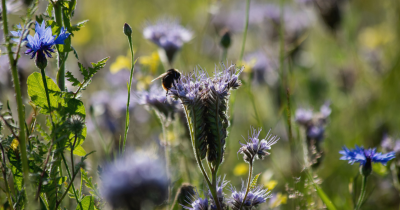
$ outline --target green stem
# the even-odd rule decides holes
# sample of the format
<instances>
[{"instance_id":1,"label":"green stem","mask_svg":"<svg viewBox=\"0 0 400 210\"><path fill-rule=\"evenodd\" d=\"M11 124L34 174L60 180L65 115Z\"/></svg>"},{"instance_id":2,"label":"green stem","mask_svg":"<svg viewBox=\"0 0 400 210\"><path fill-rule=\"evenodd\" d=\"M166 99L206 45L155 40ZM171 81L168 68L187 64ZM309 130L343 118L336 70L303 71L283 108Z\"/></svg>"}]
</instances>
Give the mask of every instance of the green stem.
<instances>
[{"instance_id":1,"label":"green stem","mask_svg":"<svg viewBox=\"0 0 400 210\"><path fill-rule=\"evenodd\" d=\"M239 61L241 63L243 58L245 46L247 34L248 29L249 17L250 4L250 0L247 0L246 5L246 19L245 26L243 34L243 38L241 51Z\"/></svg>"},{"instance_id":2,"label":"green stem","mask_svg":"<svg viewBox=\"0 0 400 210\"><path fill-rule=\"evenodd\" d=\"M241 203L239 210L241 210L242 207L244 202L245 202L246 199L249 191L250 191L251 180L252 176L253 164L253 160L250 160L249 165L249 173L247 185L246 192L242 202Z\"/></svg>"},{"instance_id":3,"label":"green stem","mask_svg":"<svg viewBox=\"0 0 400 210\"><path fill-rule=\"evenodd\" d=\"M75 196L75 198L81 209L83 209L81 202L80 202L76 193L76 191L73 183L74 179L78 173L78 172L77 170L73 177L71 177L71 174L65 158L63 153L62 151L61 155L65 166L67 170L68 176L71 181L70 185L67 188L64 194L67 192L68 192L69 187L72 186L73 191ZM63 196L62 196L58 203L61 203L62 200L65 195ZM71 166L74 167L74 165Z\"/></svg>"},{"instance_id":4,"label":"green stem","mask_svg":"<svg viewBox=\"0 0 400 210\"><path fill-rule=\"evenodd\" d=\"M14 86L16 95L15 94L17 105L18 116L19 130L19 142L21 155L23 172L24 182L24 186L26 190L26 196L29 202L33 205L34 199L33 201L31 186L29 180L29 171L27 154L26 149L25 123L25 114L24 107L22 101L21 87L19 81L17 69L17 65L13 57L12 46L10 42L10 38L9 34L7 14L6 0L2 0L2 9L3 29L4 33L5 43L7 47L7 52L9 59Z\"/></svg>"},{"instance_id":5,"label":"green stem","mask_svg":"<svg viewBox=\"0 0 400 210\"><path fill-rule=\"evenodd\" d=\"M59 51L58 47L57 46L58 58L58 67L59 69L57 75L57 83L61 91L65 91L65 60L64 58L65 54ZM61 28L63 26L62 11L62 6L60 1L58 1L53 4L54 7L55 21L57 24L57 26Z\"/></svg>"},{"instance_id":6,"label":"green stem","mask_svg":"<svg viewBox=\"0 0 400 210\"><path fill-rule=\"evenodd\" d=\"M131 54L131 67L129 83L128 88L128 95L126 111L125 131L122 153L126 152L125 151L125 148L127 136L129 128L129 110L130 98L130 94L132 83L132 79L134 71L134 65L135 65L133 48L132 44L132 40L131 36L127 36L128 38Z\"/></svg>"},{"instance_id":7,"label":"green stem","mask_svg":"<svg viewBox=\"0 0 400 210\"><path fill-rule=\"evenodd\" d=\"M363 176L362 184L361 189L360 195L356 206L355 210L359 210L361 206L363 203L364 198L365 196L366 190L367 176Z\"/></svg>"},{"instance_id":8,"label":"green stem","mask_svg":"<svg viewBox=\"0 0 400 210\"><path fill-rule=\"evenodd\" d=\"M222 56L221 61L222 62L226 61L227 57L228 48L227 50L227 48L223 48Z\"/></svg>"},{"instance_id":9,"label":"green stem","mask_svg":"<svg viewBox=\"0 0 400 210\"><path fill-rule=\"evenodd\" d=\"M168 190L168 197L167 204L171 203L170 202L171 196L171 178L169 169L170 163L169 150L168 145L168 141L166 132L166 128L165 123L160 115L161 114L156 111L155 111L158 116L160 120L164 141L164 149L165 161L166 167L165 165L167 177L168 181L169 179Z\"/></svg>"}]
</instances>

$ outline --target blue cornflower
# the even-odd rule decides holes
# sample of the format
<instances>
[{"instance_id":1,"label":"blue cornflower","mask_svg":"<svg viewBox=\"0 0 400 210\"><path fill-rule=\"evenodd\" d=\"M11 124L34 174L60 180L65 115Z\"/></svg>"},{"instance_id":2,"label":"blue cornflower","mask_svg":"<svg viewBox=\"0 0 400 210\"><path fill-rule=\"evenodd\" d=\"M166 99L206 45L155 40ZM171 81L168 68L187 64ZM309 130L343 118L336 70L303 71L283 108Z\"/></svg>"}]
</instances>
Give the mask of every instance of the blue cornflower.
<instances>
[{"instance_id":1,"label":"blue cornflower","mask_svg":"<svg viewBox=\"0 0 400 210\"><path fill-rule=\"evenodd\" d=\"M348 160L350 164L355 164L353 163L357 162L361 163L359 164L364 166L368 164L375 163L380 163L384 165L386 165L388 161L389 161L394 158L395 158L395 152L390 152L386 154L383 154L379 152L376 152L376 148L365 149L362 147L358 147L357 144L355 149L349 149L345 147L342 148L344 149L338 152L343 155L340 159L341 160Z\"/></svg>"},{"instance_id":2,"label":"blue cornflower","mask_svg":"<svg viewBox=\"0 0 400 210\"><path fill-rule=\"evenodd\" d=\"M272 145L276 144L279 139L277 136L272 136L269 131L265 139L259 140L259 135L262 129L256 129L252 127L251 128L251 134L248 135L248 141L246 141L246 144L239 143L242 145L238 152L244 155L244 159L247 163L254 160L254 158L262 159L266 156L270 154L267 150L270 150Z\"/></svg>"},{"instance_id":3,"label":"blue cornflower","mask_svg":"<svg viewBox=\"0 0 400 210\"><path fill-rule=\"evenodd\" d=\"M199 195L197 191L195 197L191 197L192 201L187 202L190 203L190 206L185 206L181 204L184 209L193 210L208 210L208 206L209 206L207 198L202 199Z\"/></svg>"},{"instance_id":4,"label":"blue cornflower","mask_svg":"<svg viewBox=\"0 0 400 210\"><path fill-rule=\"evenodd\" d=\"M26 39L28 42L26 46L29 49L25 51L25 54L31 54L31 59L32 59L37 55L42 57L45 58L45 53L49 58L53 57L51 55L54 51L53 46L56 44L64 44L64 40L67 39L70 34L71 33L66 33L66 29L62 27L59 34L57 38L56 39L56 35L52 35L52 30L50 26L49 25L46 29L45 26L45 22L43 21L41 25L37 22L36 23L35 30L35 34L34 36L28 35ZM13 32L13 35L23 35L17 33L15 34Z\"/></svg>"},{"instance_id":5,"label":"blue cornflower","mask_svg":"<svg viewBox=\"0 0 400 210\"><path fill-rule=\"evenodd\" d=\"M245 200L243 201L244 198L246 193L246 188L242 187L241 191L237 191L233 186L231 189L232 193L231 198L229 202L233 210L239 210L240 206L243 209L248 210L246 209L251 209L262 203L265 203L267 199L271 197L270 192L266 189L261 188L263 187L258 186L250 189Z\"/></svg>"}]
</instances>

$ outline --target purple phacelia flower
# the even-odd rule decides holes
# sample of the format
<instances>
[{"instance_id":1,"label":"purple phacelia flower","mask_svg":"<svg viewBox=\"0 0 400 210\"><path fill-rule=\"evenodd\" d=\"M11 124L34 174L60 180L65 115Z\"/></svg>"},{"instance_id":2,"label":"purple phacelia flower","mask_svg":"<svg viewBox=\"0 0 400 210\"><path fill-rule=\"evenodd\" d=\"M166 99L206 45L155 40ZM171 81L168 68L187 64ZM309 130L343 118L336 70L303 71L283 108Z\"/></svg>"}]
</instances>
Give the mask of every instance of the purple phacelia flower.
<instances>
[{"instance_id":1,"label":"purple phacelia flower","mask_svg":"<svg viewBox=\"0 0 400 210\"><path fill-rule=\"evenodd\" d=\"M202 71L194 71L196 72L185 75L181 75L181 79L179 80L174 82L174 86L173 87L169 89L169 93L168 94L173 97L181 99L182 103L185 104L192 104L196 101L200 99L205 92L204 84L205 78L205 73Z\"/></svg>"},{"instance_id":2,"label":"purple phacelia flower","mask_svg":"<svg viewBox=\"0 0 400 210\"><path fill-rule=\"evenodd\" d=\"M269 131L265 139L259 140L259 135L262 129L256 129L252 127L251 128L251 132L248 136L248 141L245 140L247 144L244 144L240 143L241 147L238 152L244 155L244 159L246 162L250 162L254 160L254 158L262 159L266 156L270 154L267 150L270 150L272 145L276 144L279 139L277 136L272 136Z\"/></svg>"},{"instance_id":3,"label":"purple phacelia flower","mask_svg":"<svg viewBox=\"0 0 400 210\"><path fill-rule=\"evenodd\" d=\"M298 108L295 113L295 121L299 123L300 124L306 125L312 118L313 117L313 113L312 110L308 109Z\"/></svg>"},{"instance_id":4,"label":"purple phacelia flower","mask_svg":"<svg viewBox=\"0 0 400 210\"><path fill-rule=\"evenodd\" d=\"M244 199L246 192L246 188L242 187L241 191L237 191L233 186L231 189L232 194L229 203L231 206L233 210L239 210L240 208L243 210L249 210L258 205L262 203L265 203L267 199L271 197L270 192L266 189L261 188L263 187L258 186L250 189L245 199L244 201Z\"/></svg>"},{"instance_id":5,"label":"purple phacelia flower","mask_svg":"<svg viewBox=\"0 0 400 210\"><path fill-rule=\"evenodd\" d=\"M216 190L217 192L217 196L219 203L224 210L225 204L224 199L225 195L223 191L226 186L228 183L229 182L225 180L225 176L224 178L219 177L216 184L217 188ZM217 207L216 205L213 197L211 191L209 191L208 194L210 198L211 205L211 209L217 209Z\"/></svg>"},{"instance_id":6,"label":"purple phacelia flower","mask_svg":"<svg viewBox=\"0 0 400 210\"><path fill-rule=\"evenodd\" d=\"M244 60L251 70L253 83L258 84L266 84L272 87L276 86L279 76L277 72L278 68L277 62L276 59L271 56L268 55L261 50L260 51L254 52L249 54L244 57Z\"/></svg>"},{"instance_id":7,"label":"purple phacelia flower","mask_svg":"<svg viewBox=\"0 0 400 210\"><path fill-rule=\"evenodd\" d=\"M173 120L174 118L174 114L180 110L181 110L179 102L171 98L166 96L164 93L165 92L162 88L158 86L152 85L148 91L141 91L137 92L138 102L139 104L148 106L148 107L152 108L158 112L160 114L162 114L165 119L169 119Z\"/></svg>"},{"instance_id":8,"label":"purple phacelia flower","mask_svg":"<svg viewBox=\"0 0 400 210\"><path fill-rule=\"evenodd\" d=\"M373 163L380 163L384 165L386 165L388 161L396 157L394 152L390 152L386 154L383 154L379 152L376 152L376 148L364 149L363 147L359 147L356 145L355 149L349 149L345 147L339 152L342 156L343 155L340 159L341 160L348 160L350 165L356 163L354 162L359 162L361 166L362 165L366 165L368 162Z\"/></svg>"},{"instance_id":9,"label":"purple phacelia flower","mask_svg":"<svg viewBox=\"0 0 400 210\"><path fill-rule=\"evenodd\" d=\"M391 137L389 135L385 134L382 140L381 145L382 148L384 152L390 152L394 151L396 154L400 153L400 139L395 140Z\"/></svg>"},{"instance_id":10,"label":"purple phacelia flower","mask_svg":"<svg viewBox=\"0 0 400 210\"><path fill-rule=\"evenodd\" d=\"M180 50L184 43L189 41L192 39L193 33L189 30L180 25L178 21L171 19L167 18L158 21L154 24L150 25L150 24L145 27L143 31L143 34L146 39L150 40L157 45L165 50L169 63L172 63L175 53Z\"/></svg>"},{"instance_id":11,"label":"purple phacelia flower","mask_svg":"<svg viewBox=\"0 0 400 210\"><path fill-rule=\"evenodd\" d=\"M190 199L192 200L187 202L190 203L190 206L185 206L181 204L184 209L193 210L208 210L209 205L208 200L207 198L202 199L199 195L197 191L195 196Z\"/></svg>"},{"instance_id":12,"label":"purple phacelia flower","mask_svg":"<svg viewBox=\"0 0 400 210\"><path fill-rule=\"evenodd\" d=\"M123 157L117 160L113 163L105 167L102 177L103 184L102 189L102 193L105 198L113 208L120 208L136 210L140 210L143 202L150 202L156 205L163 203L167 199L168 191L168 185L169 181L165 169L165 163L147 153L141 152L137 152Z\"/></svg>"},{"instance_id":13,"label":"purple phacelia flower","mask_svg":"<svg viewBox=\"0 0 400 210\"><path fill-rule=\"evenodd\" d=\"M54 52L53 46L56 44L64 44L64 40L68 38L70 34L71 33L66 33L66 29L62 27L59 34L56 39L56 35L52 35L52 30L50 26L49 25L46 29L45 26L45 22L43 21L41 25L37 22L36 23L35 30L35 34L34 36L28 35L26 39L27 41L26 47L29 49L25 51L25 54L31 54L31 59L32 59L37 55L44 57L45 57L45 53L50 59L53 56L50 54ZM12 35L18 35L18 31L17 34L12 33L14 34Z\"/></svg>"}]
</instances>

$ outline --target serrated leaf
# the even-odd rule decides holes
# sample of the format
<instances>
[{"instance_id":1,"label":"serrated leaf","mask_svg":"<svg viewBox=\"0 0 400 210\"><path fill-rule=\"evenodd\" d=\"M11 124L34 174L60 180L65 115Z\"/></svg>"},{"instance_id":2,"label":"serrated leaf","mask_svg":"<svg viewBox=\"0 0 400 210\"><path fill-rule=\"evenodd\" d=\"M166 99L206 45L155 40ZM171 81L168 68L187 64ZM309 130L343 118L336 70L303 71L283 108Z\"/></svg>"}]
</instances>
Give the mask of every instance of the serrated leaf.
<instances>
[{"instance_id":1,"label":"serrated leaf","mask_svg":"<svg viewBox=\"0 0 400 210\"><path fill-rule=\"evenodd\" d=\"M91 63L92 65L92 67L89 67L89 73L91 78L98 70L99 70L105 66L107 61L110 58L108 57L105 58L101 60L96 63Z\"/></svg>"},{"instance_id":2,"label":"serrated leaf","mask_svg":"<svg viewBox=\"0 0 400 210\"><path fill-rule=\"evenodd\" d=\"M72 31L79 31L80 29L80 28L84 27L84 25L90 20L86 20L82 21L72 26Z\"/></svg>"},{"instance_id":3,"label":"serrated leaf","mask_svg":"<svg viewBox=\"0 0 400 210\"><path fill-rule=\"evenodd\" d=\"M28 78L27 82L28 88L28 94L35 105L42 108L40 112L45 114L49 114L49 109L47 100L46 95L44 84L42 80L42 75L36 72L31 74ZM63 103L63 98L60 97L60 89L52 79L46 76L46 79L49 92L49 97L52 110L54 110L58 107L59 103Z\"/></svg>"},{"instance_id":4,"label":"serrated leaf","mask_svg":"<svg viewBox=\"0 0 400 210\"><path fill-rule=\"evenodd\" d=\"M76 210L94 210L94 200L92 196L85 196L82 200L81 202L82 206L83 209L81 209L79 205L77 206Z\"/></svg>"},{"instance_id":5,"label":"serrated leaf","mask_svg":"<svg viewBox=\"0 0 400 210\"><path fill-rule=\"evenodd\" d=\"M253 189L255 187L256 187L258 179L261 173L260 173L256 175L255 175L252 181L251 182L250 188Z\"/></svg>"},{"instance_id":6,"label":"serrated leaf","mask_svg":"<svg viewBox=\"0 0 400 210\"><path fill-rule=\"evenodd\" d=\"M67 80L71 82L73 86L77 86L81 84L78 79L73 76L71 72L67 71L66 76L64 76L68 79Z\"/></svg>"},{"instance_id":7,"label":"serrated leaf","mask_svg":"<svg viewBox=\"0 0 400 210\"><path fill-rule=\"evenodd\" d=\"M89 75L88 71L79 61L78 63L79 69L82 75L83 75L85 79L86 81L86 79Z\"/></svg>"},{"instance_id":8,"label":"serrated leaf","mask_svg":"<svg viewBox=\"0 0 400 210\"><path fill-rule=\"evenodd\" d=\"M72 49L75 56L78 61L79 59L79 57L77 52L74 47L71 46L71 50Z\"/></svg>"}]
</instances>

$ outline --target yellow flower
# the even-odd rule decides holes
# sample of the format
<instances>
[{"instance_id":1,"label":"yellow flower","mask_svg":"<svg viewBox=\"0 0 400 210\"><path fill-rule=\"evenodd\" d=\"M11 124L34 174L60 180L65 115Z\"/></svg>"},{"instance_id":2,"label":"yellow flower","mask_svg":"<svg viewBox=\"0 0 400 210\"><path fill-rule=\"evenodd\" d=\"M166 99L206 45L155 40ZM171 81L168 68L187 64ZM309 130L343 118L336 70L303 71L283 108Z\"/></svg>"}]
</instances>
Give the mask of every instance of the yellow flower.
<instances>
[{"instance_id":1,"label":"yellow flower","mask_svg":"<svg viewBox=\"0 0 400 210\"><path fill-rule=\"evenodd\" d=\"M11 147L14 151L17 150L18 150L19 143L17 139L14 138L10 146L10 149Z\"/></svg>"},{"instance_id":2,"label":"yellow flower","mask_svg":"<svg viewBox=\"0 0 400 210\"><path fill-rule=\"evenodd\" d=\"M235 176L239 176L244 175L248 173L248 164L242 163L240 163L236 165L233 172Z\"/></svg>"},{"instance_id":3,"label":"yellow flower","mask_svg":"<svg viewBox=\"0 0 400 210\"><path fill-rule=\"evenodd\" d=\"M279 194L278 192L274 201L271 205L270 208L274 208L277 207L282 204L286 204L287 202L287 195L281 195L283 194L279 192Z\"/></svg>"},{"instance_id":4,"label":"yellow flower","mask_svg":"<svg viewBox=\"0 0 400 210\"><path fill-rule=\"evenodd\" d=\"M127 56L118 56L115 62L111 64L110 68L110 72L114 74L123 69L129 69L131 67L131 63L129 57Z\"/></svg>"},{"instance_id":5,"label":"yellow flower","mask_svg":"<svg viewBox=\"0 0 400 210\"><path fill-rule=\"evenodd\" d=\"M275 180L271 180L267 182L263 185L269 190L273 190L271 189L275 188L275 186L279 183Z\"/></svg>"},{"instance_id":6,"label":"yellow flower","mask_svg":"<svg viewBox=\"0 0 400 210\"><path fill-rule=\"evenodd\" d=\"M361 31L361 32L358 39L361 44L362 45L368 48L373 49L374 49L383 45L384 45L393 40L394 36L393 33L389 27L384 24L383 24L375 26L369 27L368 27Z\"/></svg>"},{"instance_id":7,"label":"yellow flower","mask_svg":"<svg viewBox=\"0 0 400 210\"><path fill-rule=\"evenodd\" d=\"M144 66L148 67L151 73L154 74L155 74L158 68L160 61L160 60L157 50L155 53L154 51L151 55L147 56L141 56L139 59L139 63Z\"/></svg>"},{"instance_id":8,"label":"yellow flower","mask_svg":"<svg viewBox=\"0 0 400 210\"><path fill-rule=\"evenodd\" d=\"M242 60L242 64L244 68L244 72L248 73L251 72L252 68L253 68L257 61L256 58L251 59L249 62L243 61Z\"/></svg>"}]
</instances>

